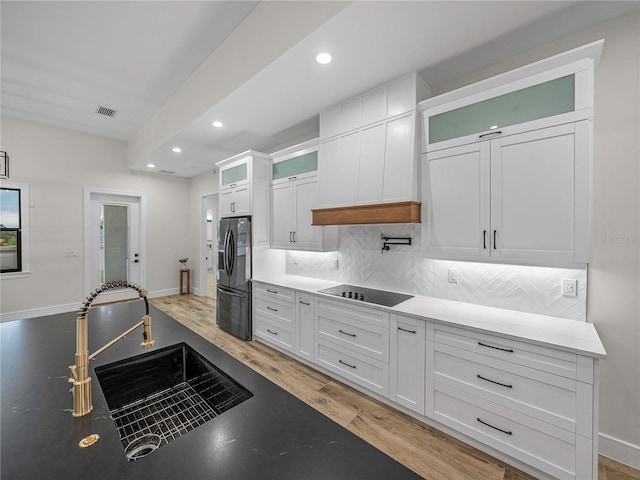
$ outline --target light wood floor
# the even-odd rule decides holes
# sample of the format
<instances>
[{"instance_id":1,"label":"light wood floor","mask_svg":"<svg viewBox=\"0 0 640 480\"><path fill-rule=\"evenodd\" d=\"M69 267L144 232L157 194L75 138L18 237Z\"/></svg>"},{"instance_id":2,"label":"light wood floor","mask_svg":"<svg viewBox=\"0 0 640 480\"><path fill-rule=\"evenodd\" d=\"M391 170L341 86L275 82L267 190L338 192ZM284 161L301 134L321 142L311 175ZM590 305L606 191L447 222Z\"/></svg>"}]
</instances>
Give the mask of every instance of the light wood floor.
<instances>
[{"instance_id":1,"label":"light wood floor","mask_svg":"<svg viewBox=\"0 0 640 480\"><path fill-rule=\"evenodd\" d=\"M534 478L449 436L383 404L256 341L244 342L220 330L215 324L215 298L190 295L174 295L150 300L152 304L295 396L423 477L432 480L530 480ZM640 472L602 456L599 457L599 480L640 480Z\"/></svg>"}]
</instances>

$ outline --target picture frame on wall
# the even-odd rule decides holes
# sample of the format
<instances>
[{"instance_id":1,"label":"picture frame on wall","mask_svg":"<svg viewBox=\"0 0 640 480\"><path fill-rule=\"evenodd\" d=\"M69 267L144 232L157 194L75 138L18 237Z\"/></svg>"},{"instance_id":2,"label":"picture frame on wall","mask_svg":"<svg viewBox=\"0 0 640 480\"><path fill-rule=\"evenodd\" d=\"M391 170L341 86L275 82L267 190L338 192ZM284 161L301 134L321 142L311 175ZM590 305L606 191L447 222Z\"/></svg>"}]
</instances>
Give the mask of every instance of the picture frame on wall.
<instances>
[{"instance_id":1,"label":"picture frame on wall","mask_svg":"<svg viewBox=\"0 0 640 480\"><path fill-rule=\"evenodd\" d=\"M0 178L4 179L8 179L9 177L9 157L6 151L0 151Z\"/></svg>"}]
</instances>

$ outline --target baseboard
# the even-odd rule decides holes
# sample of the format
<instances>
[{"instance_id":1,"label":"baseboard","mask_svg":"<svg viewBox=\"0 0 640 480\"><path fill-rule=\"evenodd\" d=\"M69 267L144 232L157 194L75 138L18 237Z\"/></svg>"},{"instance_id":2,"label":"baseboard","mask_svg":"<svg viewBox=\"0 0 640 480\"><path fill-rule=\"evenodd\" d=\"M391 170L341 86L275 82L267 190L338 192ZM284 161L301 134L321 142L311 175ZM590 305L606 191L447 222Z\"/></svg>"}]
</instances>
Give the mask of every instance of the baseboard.
<instances>
[{"instance_id":1,"label":"baseboard","mask_svg":"<svg viewBox=\"0 0 640 480\"><path fill-rule=\"evenodd\" d=\"M58 305L12 312L0 313L0 323L13 321L17 320L33 318L51 315L70 312L79 310L81 303L80 301L74 303Z\"/></svg>"},{"instance_id":2,"label":"baseboard","mask_svg":"<svg viewBox=\"0 0 640 480\"><path fill-rule=\"evenodd\" d=\"M150 298L156 298L168 296L175 295L179 294L180 292L179 288L174 288L170 289L167 289L150 292L148 292L147 297Z\"/></svg>"},{"instance_id":3,"label":"baseboard","mask_svg":"<svg viewBox=\"0 0 640 480\"><path fill-rule=\"evenodd\" d=\"M82 301L72 303L52 306L24 310L11 312L6 312L0 313L0 323L24 319L34 318L76 311L80 309ZM147 293L148 298L155 298L179 294L179 288L174 288L150 292Z\"/></svg>"},{"instance_id":4,"label":"baseboard","mask_svg":"<svg viewBox=\"0 0 640 480\"><path fill-rule=\"evenodd\" d=\"M599 433L599 453L602 455L629 466L636 469L640 470L640 446L629 443L602 433Z\"/></svg>"}]
</instances>

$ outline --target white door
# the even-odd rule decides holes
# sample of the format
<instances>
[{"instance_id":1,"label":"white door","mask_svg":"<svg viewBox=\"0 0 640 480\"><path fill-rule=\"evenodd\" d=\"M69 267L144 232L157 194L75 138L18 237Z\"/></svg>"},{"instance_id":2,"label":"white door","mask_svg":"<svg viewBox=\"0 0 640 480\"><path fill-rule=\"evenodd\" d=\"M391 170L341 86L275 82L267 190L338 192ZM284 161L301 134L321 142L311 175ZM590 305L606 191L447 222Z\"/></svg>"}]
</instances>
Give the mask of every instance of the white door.
<instances>
[{"instance_id":1,"label":"white door","mask_svg":"<svg viewBox=\"0 0 640 480\"><path fill-rule=\"evenodd\" d=\"M411 200L412 192L412 178L415 159L415 113L390 121L386 125L386 134L384 152L384 181L382 199L384 203Z\"/></svg>"},{"instance_id":2,"label":"white door","mask_svg":"<svg viewBox=\"0 0 640 480\"><path fill-rule=\"evenodd\" d=\"M322 247L322 243L323 227L317 226L312 226L312 209L316 208L318 193L318 182L316 176L295 181L295 199L294 203L295 207L295 227L294 246L298 248L307 249L305 248L317 249Z\"/></svg>"},{"instance_id":3,"label":"white door","mask_svg":"<svg viewBox=\"0 0 640 480\"><path fill-rule=\"evenodd\" d=\"M271 245L274 247L281 247L288 248L292 246L293 238L292 239L294 229L292 216L293 204L293 197L292 193L293 187L293 181L272 186L271 196L272 222Z\"/></svg>"},{"instance_id":4,"label":"white door","mask_svg":"<svg viewBox=\"0 0 640 480\"><path fill-rule=\"evenodd\" d=\"M481 142L473 144L450 148L426 154L426 161L423 166L426 170L427 178L427 198L423 199L423 204L428 214L427 226L428 230L425 254L428 257L450 256L469 257L489 256L490 246L490 173L489 142Z\"/></svg>"},{"instance_id":5,"label":"white door","mask_svg":"<svg viewBox=\"0 0 640 480\"><path fill-rule=\"evenodd\" d=\"M146 276L145 271L146 260L141 241L143 234L141 224L141 197L92 191L85 193L85 295L107 283L115 281L127 281L147 288L144 284ZM104 303L138 297L137 293L130 289L110 289L105 291L96 299L95 303Z\"/></svg>"},{"instance_id":6,"label":"white door","mask_svg":"<svg viewBox=\"0 0 640 480\"><path fill-rule=\"evenodd\" d=\"M574 261L574 227L575 130L574 124L566 124L491 140L491 240L496 242L492 247L492 254L510 258L533 258L560 261Z\"/></svg>"}]
</instances>

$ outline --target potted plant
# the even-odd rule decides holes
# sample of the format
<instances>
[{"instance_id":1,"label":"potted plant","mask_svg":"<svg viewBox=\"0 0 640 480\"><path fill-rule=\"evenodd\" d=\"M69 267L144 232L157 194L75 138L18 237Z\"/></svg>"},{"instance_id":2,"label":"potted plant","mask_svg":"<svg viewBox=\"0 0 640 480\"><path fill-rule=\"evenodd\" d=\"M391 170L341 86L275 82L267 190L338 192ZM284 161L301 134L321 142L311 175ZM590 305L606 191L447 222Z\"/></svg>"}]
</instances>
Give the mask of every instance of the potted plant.
<instances>
[{"instance_id":1,"label":"potted plant","mask_svg":"<svg viewBox=\"0 0 640 480\"><path fill-rule=\"evenodd\" d=\"M186 265L189 259L187 258L182 258L178 260L180 262L182 266L181 268L184 269L186 268Z\"/></svg>"}]
</instances>

